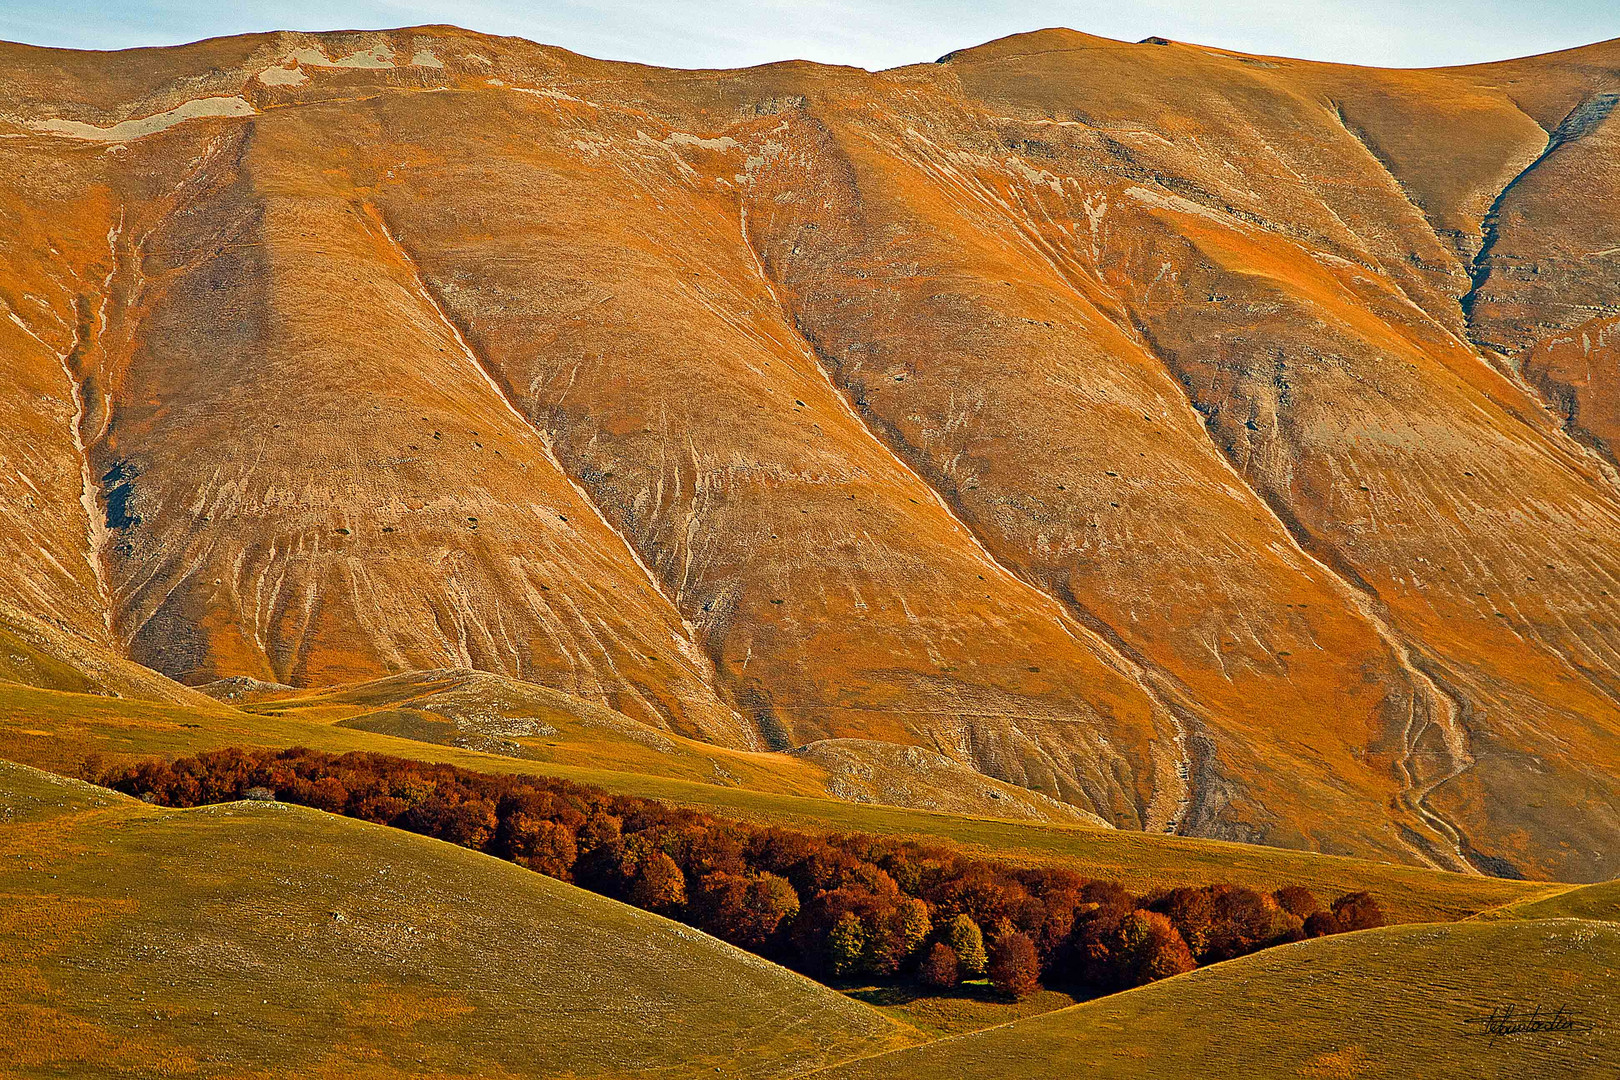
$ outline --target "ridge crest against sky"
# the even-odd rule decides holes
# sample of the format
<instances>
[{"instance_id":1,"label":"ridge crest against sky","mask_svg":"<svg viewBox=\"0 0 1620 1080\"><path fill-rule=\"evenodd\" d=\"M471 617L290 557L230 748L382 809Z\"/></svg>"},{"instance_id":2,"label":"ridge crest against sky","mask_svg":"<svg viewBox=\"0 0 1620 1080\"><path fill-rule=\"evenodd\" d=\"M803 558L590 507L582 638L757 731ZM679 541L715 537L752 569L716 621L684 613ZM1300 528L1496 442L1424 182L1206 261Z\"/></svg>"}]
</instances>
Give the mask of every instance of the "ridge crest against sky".
<instances>
[{"instance_id":1,"label":"ridge crest against sky","mask_svg":"<svg viewBox=\"0 0 1620 1080\"><path fill-rule=\"evenodd\" d=\"M0 0L0 39L50 46L99 50L175 44L207 37L280 29L321 30L449 23L487 33L519 36L597 57L679 67L739 67L795 58L876 69L932 60L941 54L1018 32L1058 25L1127 41L1155 35L1238 51L1380 66L1410 67L1476 63L1562 49L1620 36L1620 5L1611 0L1234 0L1216 4L1203 0L1032 0L911 0L865 3L855 0L754 0L750 4L698 0L632 0L626 3L409 0L264 0L258 4L209 0Z\"/></svg>"}]
</instances>

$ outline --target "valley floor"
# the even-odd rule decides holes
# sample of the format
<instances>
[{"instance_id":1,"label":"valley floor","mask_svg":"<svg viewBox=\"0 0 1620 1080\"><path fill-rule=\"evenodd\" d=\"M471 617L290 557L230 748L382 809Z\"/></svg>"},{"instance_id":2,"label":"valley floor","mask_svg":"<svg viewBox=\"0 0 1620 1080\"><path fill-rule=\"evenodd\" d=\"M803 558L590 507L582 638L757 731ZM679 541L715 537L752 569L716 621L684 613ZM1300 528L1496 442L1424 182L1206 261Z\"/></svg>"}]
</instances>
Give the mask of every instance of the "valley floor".
<instances>
[{"instance_id":1,"label":"valley floor","mask_svg":"<svg viewBox=\"0 0 1620 1080\"><path fill-rule=\"evenodd\" d=\"M1088 827L972 818L496 754L370 732L309 711L165 705L32 689L0 684L0 740L6 756L70 774L87 752L132 759L238 743L375 750L495 771L556 775L749 820L949 841L989 854L1119 877L1136 890L1213 880L1373 891L1403 925L1280 947L1121 994L1081 1002L1052 990L1015 1005L973 986L942 997L877 986L838 993L681 926L471 851L298 807L240 803L173 812L23 765L0 765L0 1060L5 1076L354 1076L361 1077L710 1075L867 1077L1078 1076L1613 1076L1620 1067L1613 1024L1620 1011L1620 908L1613 884L1583 887L1506 881L1319 855Z\"/></svg>"}]
</instances>

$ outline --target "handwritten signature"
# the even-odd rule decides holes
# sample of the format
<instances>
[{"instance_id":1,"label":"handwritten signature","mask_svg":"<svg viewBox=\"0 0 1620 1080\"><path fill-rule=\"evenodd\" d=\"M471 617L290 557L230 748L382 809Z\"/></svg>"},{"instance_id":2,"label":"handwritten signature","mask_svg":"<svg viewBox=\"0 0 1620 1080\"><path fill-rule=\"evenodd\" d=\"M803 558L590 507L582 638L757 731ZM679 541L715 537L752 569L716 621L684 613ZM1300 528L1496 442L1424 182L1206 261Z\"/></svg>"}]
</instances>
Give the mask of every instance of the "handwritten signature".
<instances>
[{"instance_id":1,"label":"handwritten signature","mask_svg":"<svg viewBox=\"0 0 1620 1080\"><path fill-rule=\"evenodd\" d=\"M1530 1033L1558 1033L1590 1030L1591 1025L1581 1020L1564 1006L1549 1010L1538 1004L1532 1009L1526 1010L1514 1003L1496 1006L1487 1016L1468 1019L1465 1023L1482 1027L1479 1034L1489 1036L1493 1044L1501 1037Z\"/></svg>"}]
</instances>

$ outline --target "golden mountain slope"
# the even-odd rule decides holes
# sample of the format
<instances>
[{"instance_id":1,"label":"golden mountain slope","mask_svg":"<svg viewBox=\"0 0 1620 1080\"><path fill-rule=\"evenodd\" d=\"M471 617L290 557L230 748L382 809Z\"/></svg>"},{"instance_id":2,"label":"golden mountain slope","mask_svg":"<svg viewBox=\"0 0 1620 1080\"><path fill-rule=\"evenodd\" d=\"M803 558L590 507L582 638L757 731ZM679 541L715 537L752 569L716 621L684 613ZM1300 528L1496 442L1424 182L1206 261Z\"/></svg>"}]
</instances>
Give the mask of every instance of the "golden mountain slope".
<instances>
[{"instance_id":1,"label":"golden mountain slope","mask_svg":"<svg viewBox=\"0 0 1620 1080\"><path fill-rule=\"evenodd\" d=\"M796 63L725 73L606 64L514 39L426 28L371 34L273 34L114 54L0 50L1 358L19 388L1 403L0 544L15 557L5 599L189 684L238 675L307 687L455 665L541 682L678 733L751 750L825 742L882 770L887 743L912 744L1071 802L1116 824L1577 881L1620 870L1618 483L1608 447L1616 413L1613 135L1620 52L1613 44L1478 68L1376 71L1042 31L879 74Z\"/></svg>"}]
</instances>

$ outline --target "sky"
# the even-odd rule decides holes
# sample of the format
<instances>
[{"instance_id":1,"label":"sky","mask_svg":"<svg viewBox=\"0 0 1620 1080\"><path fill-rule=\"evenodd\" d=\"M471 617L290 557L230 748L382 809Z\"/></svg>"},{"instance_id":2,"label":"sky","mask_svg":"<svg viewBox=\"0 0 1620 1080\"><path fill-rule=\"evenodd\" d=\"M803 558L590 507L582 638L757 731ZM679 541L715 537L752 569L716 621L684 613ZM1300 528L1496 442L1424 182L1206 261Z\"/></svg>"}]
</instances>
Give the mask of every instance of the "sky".
<instances>
[{"instance_id":1,"label":"sky","mask_svg":"<svg viewBox=\"0 0 1620 1080\"><path fill-rule=\"evenodd\" d=\"M598 57L682 67L736 67L787 59L804 59L878 69L923 61L1012 33L1057 25L1129 41L1152 35L1249 52L1384 66L1432 66L1502 59L1620 37L1620 0L977 0L631 0L617 4L584 0L257 0L0 0L0 39L63 47L105 49L180 43L206 37L275 29L372 29L445 22L484 32L515 35Z\"/></svg>"}]
</instances>

